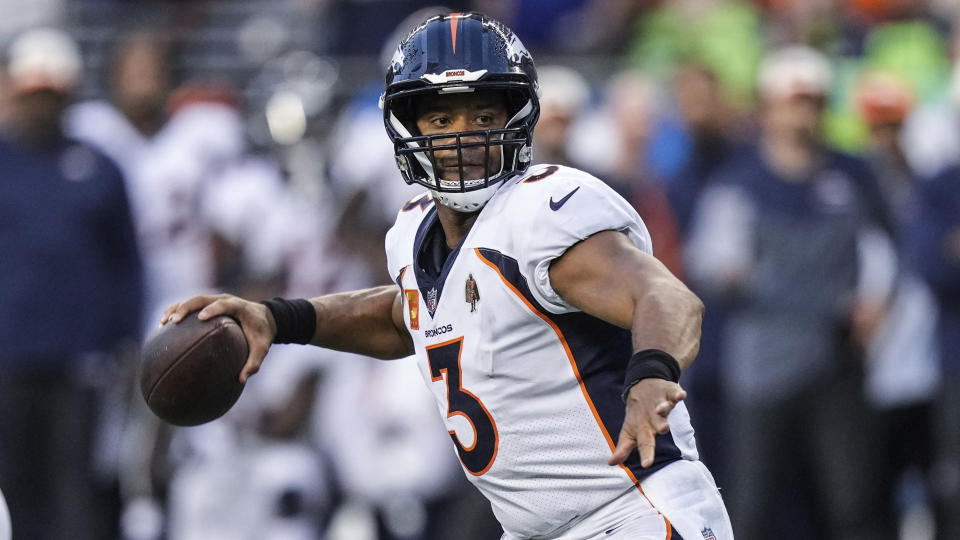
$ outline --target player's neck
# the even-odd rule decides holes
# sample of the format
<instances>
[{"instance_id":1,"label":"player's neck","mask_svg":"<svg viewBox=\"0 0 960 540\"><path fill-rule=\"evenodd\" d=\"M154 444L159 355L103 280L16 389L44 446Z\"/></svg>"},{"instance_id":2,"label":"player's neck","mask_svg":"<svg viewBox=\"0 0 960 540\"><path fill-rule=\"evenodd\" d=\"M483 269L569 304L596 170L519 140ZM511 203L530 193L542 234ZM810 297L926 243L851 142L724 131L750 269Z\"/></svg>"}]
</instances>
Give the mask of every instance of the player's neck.
<instances>
[{"instance_id":1,"label":"player's neck","mask_svg":"<svg viewBox=\"0 0 960 540\"><path fill-rule=\"evenodd\" d=\"M780 176L787 181L796 182L801 182L809 179L811 171L816 164L819 148L814 141L794 137L775 136L763 138L762 147L769 166Z\"/></svg>"},{"instance_id":2,"label":"player's neck","mask_svg":"<svg viewBox=\"0 0 960 540\"><path fill-rule=\"evenodd\" d=\"M437 205L438 215L439 220L444 232L446 243L450 249L456 248L467 234L476 220L480 212L466 213L458 212L442 205Z\"/></svg>"}]
</instances>

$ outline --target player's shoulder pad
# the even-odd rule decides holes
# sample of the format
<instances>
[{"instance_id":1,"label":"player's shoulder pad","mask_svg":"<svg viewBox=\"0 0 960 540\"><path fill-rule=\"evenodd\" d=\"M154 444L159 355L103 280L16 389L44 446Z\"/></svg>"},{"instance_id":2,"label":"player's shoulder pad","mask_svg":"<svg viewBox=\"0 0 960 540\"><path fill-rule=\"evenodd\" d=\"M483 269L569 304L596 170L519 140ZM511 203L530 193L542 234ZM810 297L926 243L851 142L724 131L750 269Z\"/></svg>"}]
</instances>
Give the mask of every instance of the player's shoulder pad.
<instances>
[{"instance_id":1,"label":"player's shoulder pad","mask_svg":"<svg viewBox=\"0 0 960 540\"><path fill-rule=\"evenodd\" d=\"M433 208L435 204L433 199L429 192L425 192L408 200L399 208L394 225L388 231L385 238L385 249L387 257L388 267L391 276L396 276L401 270L412 262L413 242L420 224L427 216Z\"/></svg>"},{"instance_id":2,"label":"player's shoulder pad","mask_svg":"<svg viewBox=\"0 0 960 540\"><path fill-rule=\"evenodd\" d=\"M588 173L571 167L556 165L537 165L529 169L526 174L506 187L508 192L494 198L493 202L502 205L503 215L522 221L528 221L530 225L550 223L566 223L572 220L581 220L588 214L604 213L605 210L618 209L627 217L641 221L632 206L603 181Z\"/></svg>"},{"instance_id":3,"label":"player's shoulder pad","mask_svg":"<svg viewBox=\"0 0 960 540\"><path fill-rule=\"evenodd\" d=\"M520 271L530 285L532 294L547 310L558 314L576 310L552 289L549 276L550 263L572 246L599 232L610 230L622 232L642 251L651 253L650 238L645 226L633 206L600 179L577 169L555 165L541 165L530 169L526 175L510 182L491 202L497 205L489 215L496 217L494 229L504 238L483 238L492 244L502 246L503 250L517 260Z\"/></svg>"},{"instance_id":4,"label":"player's shoulder pad","mask_svg":"<svg viewBox=\"0 0 960 540\"><path fill-rule=\"evenodd\" d=\"M546 193L551 193L567 187L575 188L579 186L588 186L601 189L609 189L607 185L599 179L588 173L575 168L561 165L537 165L530 168L516 183L522 194L529 196L536 196Z\"/></svg>"}]
</instances>

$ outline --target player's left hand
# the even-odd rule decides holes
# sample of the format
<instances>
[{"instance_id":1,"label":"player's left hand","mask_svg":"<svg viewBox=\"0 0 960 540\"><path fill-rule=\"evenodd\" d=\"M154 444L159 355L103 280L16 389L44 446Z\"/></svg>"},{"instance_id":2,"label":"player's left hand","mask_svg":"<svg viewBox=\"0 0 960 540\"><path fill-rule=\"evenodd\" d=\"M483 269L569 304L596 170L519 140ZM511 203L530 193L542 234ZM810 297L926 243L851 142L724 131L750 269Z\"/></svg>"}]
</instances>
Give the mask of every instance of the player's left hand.
<instances>
[{"instance_id":1,"label":"player's left hand","mask_svg":"<svg viewBox=\"0 0 960 540\"><path fill-rule=\"evenodd\" d=\"M677 403L686 397L686 392L677 384L671 381L653 378L642 380L633 386L628 393L625 418L614 453L608 461L609 466L620 465L626 460L635 448L639 449L642 467L648 467L653 464L656 445L655 436L669 431L667 416Z\"/></svg>"}]
</instances>

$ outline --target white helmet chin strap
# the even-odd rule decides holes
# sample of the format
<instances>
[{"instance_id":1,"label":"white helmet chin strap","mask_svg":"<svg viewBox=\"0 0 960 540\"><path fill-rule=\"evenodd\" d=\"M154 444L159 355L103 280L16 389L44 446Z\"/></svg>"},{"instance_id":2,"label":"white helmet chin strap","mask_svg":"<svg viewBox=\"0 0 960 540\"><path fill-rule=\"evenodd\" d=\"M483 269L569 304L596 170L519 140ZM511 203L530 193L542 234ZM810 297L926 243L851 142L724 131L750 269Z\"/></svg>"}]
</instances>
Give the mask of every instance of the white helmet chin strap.
<instances>
[{"instance_id":1,"label":"white helmet chin strap","mask_svg":"<svg viewBox=\"0 0 960 540\"><path fill-rule=\"evenodd\" d=\"M496 192L503 184L503 179L484 188L465 192L457 192L453 193L430 190L432 196L436 202L458 212L466 212L466 213L478 211L491 199Z\"/></svg>"}]
</instances>

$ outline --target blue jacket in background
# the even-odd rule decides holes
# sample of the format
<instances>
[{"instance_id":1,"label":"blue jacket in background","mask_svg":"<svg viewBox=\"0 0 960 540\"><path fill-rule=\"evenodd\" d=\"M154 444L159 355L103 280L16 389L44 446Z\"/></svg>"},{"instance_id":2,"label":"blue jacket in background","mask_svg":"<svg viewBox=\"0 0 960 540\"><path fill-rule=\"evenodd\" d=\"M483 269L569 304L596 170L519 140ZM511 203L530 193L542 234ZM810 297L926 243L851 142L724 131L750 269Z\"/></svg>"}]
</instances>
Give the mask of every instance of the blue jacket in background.
<instances>
[{"instance_id":1,"label":"blue jacket in background","mask_svg":"<svg viewBox=\"0 0 960 540\"><path fill-rule=\"evenodd\" d=\"M0 138L0 345L0 364L17 363L27 367L66 362L78 354L108 349L124 338L135 339L139 334L143 297L142 267L123 178L116 165L92 148L70 140L61 141L42 151L25 151Z\"/></svg>"},{"instance_id":2,"label":"blue jacket in background","mask_svg":"<svg viewBox=\"0 0 960 540\"><path fill-rule=\"evenodd\" d=\"M706 226L712 238L698 241L703 245L730 242L741 247L747 268L737 287L728 291L729 318L724 332L724 388L743 403L785 398L797 394L823 378L835 376L845 366L842 357L850 323L850 301L854 298L859 279L858 241L862 232L873 227L889 229L886 210L877 183L865 161L824 148L807 178L802 181L789 181L771 169L757 143L740 149L718 171L703 195L705 201L716 200L720 193L740 201L735 207L750 217L717 224ZM712 270L715 279L722 283L725 270Z\"/></svg>"},{"instance_id":3,"label":"blue jacket in background","mask_svg":"<svg viewBox=\"0 0 960 540\"><path fill-rule=\"evenodd\" d=\"M918 271L927 281L939 304L939 330L942 364L944 372L955 377L960 373L960 259L949 257L945 247L948 236L953 232L960 231L960 167L951 167L920 186L920 201L921 207L918 220L913 232L911 245L913 252L912 260Z\"/></svg>"}]
</instances>

